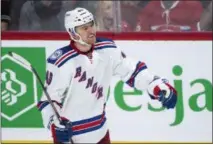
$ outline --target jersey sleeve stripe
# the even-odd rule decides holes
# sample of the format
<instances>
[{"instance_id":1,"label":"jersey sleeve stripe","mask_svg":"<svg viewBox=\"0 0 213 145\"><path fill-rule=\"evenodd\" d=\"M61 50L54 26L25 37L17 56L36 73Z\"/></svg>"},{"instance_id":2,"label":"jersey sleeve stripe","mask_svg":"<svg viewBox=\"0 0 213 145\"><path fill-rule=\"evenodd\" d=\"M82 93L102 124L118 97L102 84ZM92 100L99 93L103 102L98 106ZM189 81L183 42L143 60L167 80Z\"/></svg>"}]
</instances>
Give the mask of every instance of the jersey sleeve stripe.
<instances>
[{"instance_id":1,"label":"jersey sleeve stripe","mask_svg":"<svg viewBox=\"0 0 213 145\"><path fill-rule=\"evenodd\" d=\"M103 42L99 42L95 43L94 47L97 51L99 49L110 48L116 48L116 46L114 42L112 41L101 41Z\"/></svg>"},{"instance_id":2,"label":"jersey sleeve stripe","mask_svg":"<svg viewBox=\"0 0 213 145\"><path fill-rule=\"evenodd\" d=\"M116 48L116 46L114 45L103 45L99 47L95 47L95 50L98 50L108 48Z\"/></svg>"},{"instance_id":3,"label":"jersey sleeve stripe","mask_svg":"<svg viewBox=\"0 0 213 145\"><path fill-rule=\"evenodd\" d=\"M138 62L136 66L136 68L132 75L131 75L130 79L125 82L130 86L133 87L135 86L135 78L139 72L144 71L142 70L147 69L147 65L146 67L145 63L141 62Z\"/></svg>"},{"instance_id":4,"label":"jersey sleeve stripe","mask_svg":"<svg viewBox=\"0 0 213 145\"><path fill-rule=\"evenodd\" d=\"M95 46L96 47L100 45L110 45L115 43L111 41L104 41L102 42L95 43L94 47Z\"/></svg>"},{"instance_id":5,"label":"jersey sleeve stripe","mask_svg":"<svg viewBox=\"0 0 213 145\"><path fill-rule=\"evenodd\" d=\"M50 103L46 101L42 102L40 101L37 105L37 106L40 112L43 108L44 108Z\"/></svg>"},{"instance_id":6,"label":"jersey sleeve stripe","mask_svg":"<svg viewBox=\"0 0 213 145\"><path fill-rule=\"evenodd\" d=\"M105 46L116 46L113 44L101 44L97 46L94 47L97 48Z\"/></svg>"},{"instance_id":7,"label":"jersey sleeve stripe","mask_svg":"<svg viewBox=\"0 0 213 145\"><path fill-rule=\"evenodd\" d=\"M73 58L79 55L77 52L75 53L74 53L71 55L70 55L63 59L63 61L61 61L58 65L58 67L60 67L64 64L69 60L72 58Z\"/></svg>"},{"instance_id":8,"label":"jersey sleeve stripe","mask_svg":"<svg viewBox=\"0 0 213 145\"><path fill-rule=\"evenodd\" d=\"M39 101L37 105L38 110L41 111L49 104L49 101ZM51 101L56 104L61 108L62 106L62 104L54 100Z\"/></svg>"},{"instance_id":9,"label":"jersey sleeve stripe","mask_svg":"<svg viewBox=\"0 0 213 145\"><path fill-rule=\"evenodd\" d=\"M65 57L69 57L68 56L73 54L75 51L73 50L71 51L70 51L62 55L55 63L55 65L59 65L58 64L65 59L67 58Z\"/></svg>"}]
</instances>

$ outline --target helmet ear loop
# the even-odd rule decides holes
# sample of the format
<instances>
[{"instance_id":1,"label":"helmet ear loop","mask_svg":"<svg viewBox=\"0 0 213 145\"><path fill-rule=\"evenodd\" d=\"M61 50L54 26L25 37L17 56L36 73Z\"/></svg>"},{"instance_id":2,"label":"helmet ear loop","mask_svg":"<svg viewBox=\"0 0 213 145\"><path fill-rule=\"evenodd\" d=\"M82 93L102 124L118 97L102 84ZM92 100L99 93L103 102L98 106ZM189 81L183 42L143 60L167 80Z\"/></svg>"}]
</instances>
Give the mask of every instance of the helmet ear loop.
<instances>
[{"instance_id":1,"label":"helmet ear loop","mask_svg":"<svg viewBox=\"0 0 213 145\"><path fill-rule=\"evenodd\" d=\"M73 28L73 32L70 28L68 30L72 40L76 42L78 42L84 45L89 45L83 41L82 40L81 36L77 33L76 33L74 29Z\"/></svg>"},{"instance_id":2,"label":"helmet ear loop","mask_svg":"<svg viewBox=\"0 0 213 145\"><path fill-rule=\"evenodd\" d=\"M81 39L79 35L75 32L75 28L74 27L73 32L70 28L68 29L70 34L72 40L73 39L75 41L79 41Z\"/></svg>"}]
</instances>

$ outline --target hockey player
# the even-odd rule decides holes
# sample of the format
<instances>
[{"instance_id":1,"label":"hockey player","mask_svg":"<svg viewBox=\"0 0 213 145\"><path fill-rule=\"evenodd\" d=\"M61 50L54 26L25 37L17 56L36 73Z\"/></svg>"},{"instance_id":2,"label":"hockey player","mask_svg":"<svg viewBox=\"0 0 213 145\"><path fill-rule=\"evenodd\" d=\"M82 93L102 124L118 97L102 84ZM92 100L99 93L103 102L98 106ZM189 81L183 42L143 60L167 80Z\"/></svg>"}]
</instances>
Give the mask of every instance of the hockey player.
<instances>
[{"instance_id":1,"label":"hockey player","mask_svg":"<svg viewBox=\"0 0 213 145\"><path fill-rule=\"evenodd\" d=\"M106 97L112 76L118 76L127 84L140 90L147 90L149 95L153 99L159 100L166 109L175 107L177 99L176 90L165 80L149 72L145 63L140 61L135 61L125 56L116 45L113 40L101 38L96 38L96 29L93 15L87 10L83 8L77 8L65 13L65 27L71 38L70 44L62 48L56 50L47 60L46 86L53 102L60 114L62 122L59 122L51 106L44 95L38 104L38 107L42 114L44 126L51 131L54 143L68 143L71 138L74 143L110 143L110 139L107 124L107 120L105 114L105 109Z\"/></svg>"}]
</instances>

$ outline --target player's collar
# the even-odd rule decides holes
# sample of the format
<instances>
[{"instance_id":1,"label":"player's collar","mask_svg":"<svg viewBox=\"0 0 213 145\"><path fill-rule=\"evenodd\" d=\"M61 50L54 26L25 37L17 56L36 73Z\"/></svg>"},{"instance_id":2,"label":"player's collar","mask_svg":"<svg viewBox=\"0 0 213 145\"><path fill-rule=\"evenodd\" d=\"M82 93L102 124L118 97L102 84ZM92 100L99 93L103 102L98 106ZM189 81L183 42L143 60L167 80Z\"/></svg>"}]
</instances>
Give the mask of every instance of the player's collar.
<instances>
[{"instance_id":1,"label":"player's collar","mask_svg":"<svg viewBox=\"0 0 213 145\"><path fill-rule=\"evenodd\" d=\"M70 42L71 49L72 47L76 52L80 54L87 55L89 53L93 52L94 48L94 45L92 45L91 49L89 51L85 52L80 51L74 44L74 41L72 39Z\"/></svg>"}]
</instances>

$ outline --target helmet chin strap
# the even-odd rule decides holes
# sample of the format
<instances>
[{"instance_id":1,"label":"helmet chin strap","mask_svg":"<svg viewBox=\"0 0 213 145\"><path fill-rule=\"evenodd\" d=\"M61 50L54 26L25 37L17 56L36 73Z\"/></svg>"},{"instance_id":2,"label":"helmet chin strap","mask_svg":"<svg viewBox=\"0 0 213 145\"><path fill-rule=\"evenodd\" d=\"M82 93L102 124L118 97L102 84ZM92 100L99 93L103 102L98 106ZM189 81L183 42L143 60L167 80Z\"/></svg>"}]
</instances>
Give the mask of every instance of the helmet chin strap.
<instances>
[{"instance_id":1,"label":"helmet chin strap","mask_svg":"<svg viewBox=\"0 0 213 145\"><path fill-rule=\"evenodd\" d=\"M72 35L70 35L72 40L74 40L74 41L86 46L91 46L91 45L83 41L80 35L76 33L74 34L80 38L81 39L77 40L72 37Z\"/></svg>"}]
</instances>

